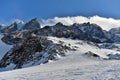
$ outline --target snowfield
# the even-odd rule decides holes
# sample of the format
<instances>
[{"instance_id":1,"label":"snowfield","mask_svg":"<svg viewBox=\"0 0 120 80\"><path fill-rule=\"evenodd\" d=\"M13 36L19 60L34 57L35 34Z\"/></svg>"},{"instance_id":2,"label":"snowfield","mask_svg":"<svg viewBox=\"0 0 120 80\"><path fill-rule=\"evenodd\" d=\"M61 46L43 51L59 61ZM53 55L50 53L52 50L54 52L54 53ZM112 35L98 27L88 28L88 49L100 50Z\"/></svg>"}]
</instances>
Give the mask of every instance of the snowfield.
<instances>
[{"instance_id":1,"label":"snowfield","mask_svg":"<svg viewBox=\"0 0 120 80\"><path fill-rule=\"evenodd\" d=\"M12 47L12 45L8 45L1 41L1 38L4 36L0 34L0 59L5 55L7 51L9 51Z\"/></svg>"},{"instance_id":2,"label":"snowfield","mask_svg":"<svg viewBox=\"0 0 120 80\"><path fill-rule=\"evenodd\" d=\"M66 42L64 43L69 43L73 46L72 47L76 49L75 51L68 51L64 57L61 57L58 55L59 58L58 59L53 61L49 61L49 63L43 64L36 66L15 70L8 71L4 72L0 72L0 80L120 80L120 67L119 60L103 60L108 58L111 57L106 55L111 54L120 54L120 52L115 50L105 49L101 49L94 44L86 42L87 41L74 40L62 38L49 37L49 39L55 42L56 42L59 40ZM101 57L96 57L85 55L86 51L87 53L89 51L95 53Z\"/></svg>"}]
</instances>

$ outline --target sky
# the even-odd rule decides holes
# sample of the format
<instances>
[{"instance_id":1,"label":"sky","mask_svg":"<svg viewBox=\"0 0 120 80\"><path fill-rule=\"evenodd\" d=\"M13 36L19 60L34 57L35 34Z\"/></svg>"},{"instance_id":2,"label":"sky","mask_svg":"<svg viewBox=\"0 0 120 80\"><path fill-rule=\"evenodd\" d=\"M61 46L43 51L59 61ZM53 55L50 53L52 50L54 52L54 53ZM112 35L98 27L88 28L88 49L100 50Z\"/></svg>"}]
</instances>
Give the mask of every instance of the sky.
<instances>
[{"instance_id":1,"label":"sky","mask_svg":"<svg viewBox=\"0 0 120 80\"><path fill-rule=\"evenodd\" d=\"M78 16L82 16L89 17L97 15L103 17L109 18L109 17L117 19L120 19L120 0L0 0L0 23L4 23L3 24L12 22L13 20L18 19L25 21L27 21L35 17L36 17L40 20L45 19L57 17Z\"/></svg>"}]
</instances>

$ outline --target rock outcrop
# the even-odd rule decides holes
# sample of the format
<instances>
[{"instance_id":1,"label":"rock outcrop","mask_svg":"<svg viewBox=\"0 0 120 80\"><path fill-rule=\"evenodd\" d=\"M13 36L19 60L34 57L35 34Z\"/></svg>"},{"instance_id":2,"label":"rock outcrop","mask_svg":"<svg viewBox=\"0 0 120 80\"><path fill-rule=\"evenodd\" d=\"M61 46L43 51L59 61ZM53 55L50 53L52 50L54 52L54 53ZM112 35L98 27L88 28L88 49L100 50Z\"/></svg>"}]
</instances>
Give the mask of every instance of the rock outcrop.
<instances>
[{"instance_id":1,"label":"rock outcrop","mask_svg":"<svg viewBox=\"0 0 120 80\"><path fill-rule=\"evenodd\" d=\"M49 62L47 61L55 59L55 56L57 56L57 54L62 56L65 55L65 51L71 48L65 45L62 44L64 43L57 43L59 44L54 43L46 38L47 37L30 36L24 40L22 41L24 42L15 45L11 50L6 53L0 62L0 68L4 68L10 65L10 64L14 64L16 66L13 68L17 69L15 68L21 68L26 64L32 63L31 66L35 64L39 64Z\"/></svg>"},{"instance_id":2,"label":"rock outcrop","mask_svg":"<svg viewBox=\"0 0 120 80\"><path fill-rule=\"evenodd\" d=\"M113 28L108 31L114 34L120 34L120 27L116 28Z\"/></svg>"},{"instance_id":3,"label":"rock outcrop","mask_svg":"<svg viewBox=\"0 0 120 80\"><path fill-rule=\"evenodd\" d=\"M33 19L27 23L23 26L23 29L28 30L33 30L40 29L41 28L39 23L37 19L38 18L35 18Z\"/></svg>"},{"instance_id":4,"label":"rock outcrop","mask_svg":"<svg viewBox=\"0 0 120 80\"><path fill-rule=\"evenodd\" d=\"M16 31L17 29L17 23L16 22L12 24L11 25L6 27L2 30L0 31L5 34L6 33L10 34L11 33Z\"/></svg>"}]
</instances>

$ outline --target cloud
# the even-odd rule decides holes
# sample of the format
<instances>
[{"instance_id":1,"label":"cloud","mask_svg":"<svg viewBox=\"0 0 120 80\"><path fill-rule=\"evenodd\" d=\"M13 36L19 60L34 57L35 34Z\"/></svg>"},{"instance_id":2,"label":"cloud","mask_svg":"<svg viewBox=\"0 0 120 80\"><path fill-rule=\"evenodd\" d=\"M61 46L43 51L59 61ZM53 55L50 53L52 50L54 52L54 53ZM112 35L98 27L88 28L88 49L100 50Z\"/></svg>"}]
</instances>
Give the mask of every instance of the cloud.
<instances>
[{"instance_id":1,"label":"cloud","mask_svg":"<svg viewBox=\"0 0 120 80\"><path fill-rule=\"evenodd\" d=\"M100 26L105 30L108 30L112 28L119 27L120 27L120 19L108 18L98 16L88 17L80 16L77 16L73 17L56 17L52 19L50 19L42 20L42 26L49 25L53 25L59 22L61 22L66 25L72 25L74 23L79 23L80 24L86 22L94 23Z\"/></svg>"}]
</instances>

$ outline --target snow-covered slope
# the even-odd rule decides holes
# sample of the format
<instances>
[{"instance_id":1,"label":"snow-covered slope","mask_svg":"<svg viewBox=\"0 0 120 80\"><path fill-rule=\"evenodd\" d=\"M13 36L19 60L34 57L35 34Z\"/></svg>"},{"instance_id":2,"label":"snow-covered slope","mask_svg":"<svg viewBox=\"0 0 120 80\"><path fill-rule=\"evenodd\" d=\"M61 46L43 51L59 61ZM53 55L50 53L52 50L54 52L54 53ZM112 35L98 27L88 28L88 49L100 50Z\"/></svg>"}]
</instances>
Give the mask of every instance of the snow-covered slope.
<instances>
[{"instance_id":1,"label":"snow-covered slope","mask_svg":"<svg viewBox=\"0 0 120 80\"><path fill-rule=\"evenodd\" d=\"M84 54L87 55L85 53L89 52L89 51L99 56L100 58L105 59L109 59L110 57L110 59L114 57L108 55L111 55L109 54L115 55L117 53L119 56L120 52L116 49L112 49L112 46L110 49L106 47L102 47L101 45L103 44L98 44L88 41L79 40L75 40L63 38L49 37L49 39L55 41L53 42L58 41L60 40L64 42L73 45L71 46L77 48L78 52L82 53L84 56ZM117 44L114 43L115 46L116 44L116 47L119 47L120 45L116 43Z\"/></svg>"},{"instance_id":2,"label":"snow-covered slope","mask_svg":"<svg viewBox=\"0 0 120 80\"><path fill-rule=\"evenodd\" d=\"M0 73L0 80L120 80L120 67L119 61L115 60L104 60L104 58L110 58L106 55L109 54L113 54L118 53L119 55L119 52L115 50L111 51L113 50L98 48L100 47L91 42L76 40L74 40L62 38L49 37L49 39L57 43L58 40L64 41L66 43L70 43L71 46L75 48L75 50L66 52L66 56L62 57L60 57L56 60L52 61L49 61L49 63L27 68L20 69L11 71L3 72ZM85 53L87 52L90 51L100 56L101 57L97 57L86 55Z\"/></svg>"},{"instance_id":3,"label":"snow-covered slope","mask_svg":"<svg viewBox=\"0 0 120 80\"><path fill-rule=\"evenodd\" d=\"M8 45L1 41L1 38L4 36L0 34L0 59L5 55L7 51L9 51L12 47L12 45Z\"/></svg>"}]
</instances>

